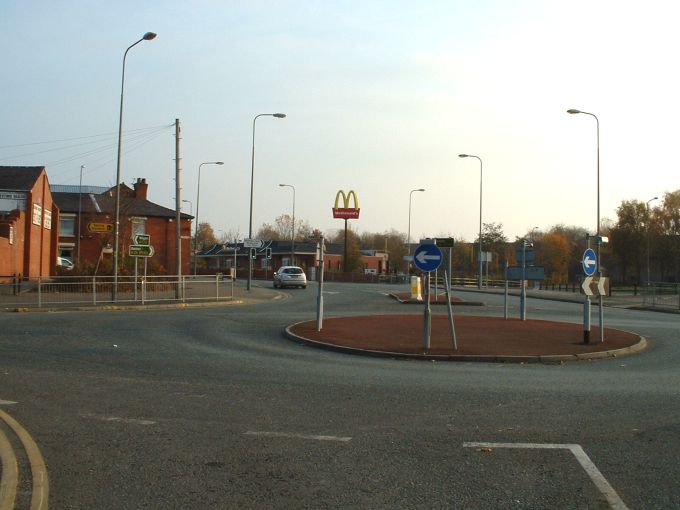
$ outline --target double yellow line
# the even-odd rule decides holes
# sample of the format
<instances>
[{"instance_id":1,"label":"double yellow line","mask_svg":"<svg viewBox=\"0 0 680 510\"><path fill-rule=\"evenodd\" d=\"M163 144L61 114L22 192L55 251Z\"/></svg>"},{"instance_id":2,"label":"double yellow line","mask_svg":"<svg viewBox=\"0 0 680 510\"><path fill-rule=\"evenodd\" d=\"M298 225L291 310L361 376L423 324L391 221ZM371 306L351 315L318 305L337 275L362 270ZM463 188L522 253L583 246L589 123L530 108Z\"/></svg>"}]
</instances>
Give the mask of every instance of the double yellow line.
<instances>
[{"instance_id":1,"label":"double yellow line","mask_svg":"<svg viewBox=\"0 0 680 510\"><path fill-rule=\"evenodd\" d=\"M46 466L44 460L36 443L28 433L17 421L4 411L0 410L0 419L8 425L20 440L26 453L32 474L32 489L30 510L47 510L48 506L49 486ZM0 460L2 467L0 482L0 510L13 510L14 508L19 477L18 462L9 440L0 428Z\"/></svg>"}]
</instances>

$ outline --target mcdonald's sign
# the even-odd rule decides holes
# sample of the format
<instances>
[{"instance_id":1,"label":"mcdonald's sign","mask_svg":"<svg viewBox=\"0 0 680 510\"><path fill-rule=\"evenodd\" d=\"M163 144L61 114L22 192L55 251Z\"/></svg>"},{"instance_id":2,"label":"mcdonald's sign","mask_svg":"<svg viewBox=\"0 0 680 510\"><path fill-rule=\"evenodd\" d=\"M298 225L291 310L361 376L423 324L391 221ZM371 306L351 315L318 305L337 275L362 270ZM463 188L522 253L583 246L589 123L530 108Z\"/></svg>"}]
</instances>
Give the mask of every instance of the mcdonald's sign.
<instances>
[{"instance_id":1,"label":"mcdonald's sign","mask_svg":"<svg viewBox=\"0 0 680 510\"><path fill-rule=\"evenodd\" d=\"M333 208L333 217L337 219L358 219L359 217L360 211L358 199L356 193L351 189L346 196L343 190L339 190L336 195L335 200L335 204ZM350 200L353 196L354 207L350 207ZM339 202L342 197L342 207L339 207Z\"/></svg>"}]
</instances>

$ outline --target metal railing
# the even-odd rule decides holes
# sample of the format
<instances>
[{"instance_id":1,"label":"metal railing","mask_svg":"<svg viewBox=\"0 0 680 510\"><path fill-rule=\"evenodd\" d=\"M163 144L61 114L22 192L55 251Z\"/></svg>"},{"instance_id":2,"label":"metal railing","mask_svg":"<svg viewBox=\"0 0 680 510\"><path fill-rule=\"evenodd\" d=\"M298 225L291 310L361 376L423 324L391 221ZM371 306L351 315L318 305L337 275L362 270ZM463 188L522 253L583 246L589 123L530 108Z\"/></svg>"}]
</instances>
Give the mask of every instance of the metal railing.
<instances>
[{"instance_id":1,"label":"metal railing","mask_svg":"<svg viewBox=\"0 0 680 510\"><path fill-rule=\"evenodd\" d=\"M158 276L118 277L117 300L113 301L113 278L102 276L91 277L77 276L65 276L24 280L19 287L14 283L0 283L0 307L7 308L24 307L83 306L87 305L142 304L163 302L212 301L230 300L234 299L234 279L229 275L218 274L205 276L183 276L180 280L175 276Z\"/></svg>"},{"instance_id":2,"label":"metal railing","mask_svg":"<svg viewBox=\"0 0 680 510\"><path fill-rule=\"evenodd\" d=\"M643 305L655 308L680 310L680 283L652 283L642 288Z\"/></svg>"}]
</instances>

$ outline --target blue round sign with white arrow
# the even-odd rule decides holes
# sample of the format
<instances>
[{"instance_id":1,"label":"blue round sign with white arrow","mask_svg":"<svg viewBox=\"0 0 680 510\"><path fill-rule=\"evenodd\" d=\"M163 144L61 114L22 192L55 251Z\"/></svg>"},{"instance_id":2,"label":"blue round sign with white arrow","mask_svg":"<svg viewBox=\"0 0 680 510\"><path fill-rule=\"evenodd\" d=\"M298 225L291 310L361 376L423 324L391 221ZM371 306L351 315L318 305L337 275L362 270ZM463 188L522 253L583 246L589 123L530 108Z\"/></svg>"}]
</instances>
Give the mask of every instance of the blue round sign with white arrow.
<instances>
[{"instance_id":1,"label":"blue round sign with white arrow","mask_svg":"<svg viewBox=\"0 0 680 510\"><path fill-rule=\"evenodd\" d=\"M597 257L594 251L590 248L585 250L581 263L582 263L583 270L586 276L592 276L595 272L597 268Z\"/></svg>"},{"instance_id":2,"label":"blue round sign with white arrow","mask_svg":"<svg viewBox=\"0 0 680 510\"><path fill-rule=\"evenodd\" d=\"M436 270L441 264L443 260L441 249L434 244L421 244L416 249L413 256L413 262L417 268L424 272L431 272Z\"/></svg>"}]
</instances>

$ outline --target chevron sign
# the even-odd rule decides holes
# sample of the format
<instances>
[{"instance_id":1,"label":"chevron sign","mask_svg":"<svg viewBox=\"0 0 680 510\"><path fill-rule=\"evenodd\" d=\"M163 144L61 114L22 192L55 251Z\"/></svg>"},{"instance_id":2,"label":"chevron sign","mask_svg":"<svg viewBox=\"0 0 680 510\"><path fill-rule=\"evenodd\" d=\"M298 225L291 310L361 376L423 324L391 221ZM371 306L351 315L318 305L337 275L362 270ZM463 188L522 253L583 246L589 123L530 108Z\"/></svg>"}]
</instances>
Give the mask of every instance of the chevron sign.
<instances>
[{"instance_id":1,"label":"chevron sign","mask_svg":"<svg viewBox=\"0 0 680 510\"><path fill-rule=\"evenodd\" d=\"M605 277L595 277L592 276L584 278L581 288L583 293L588 296L604 296L608 294L609 286L609 279Z\"/></svg>"}]
</instances>

